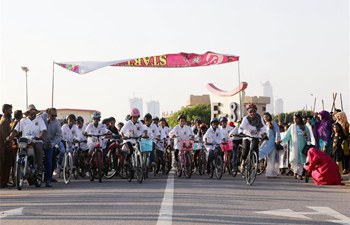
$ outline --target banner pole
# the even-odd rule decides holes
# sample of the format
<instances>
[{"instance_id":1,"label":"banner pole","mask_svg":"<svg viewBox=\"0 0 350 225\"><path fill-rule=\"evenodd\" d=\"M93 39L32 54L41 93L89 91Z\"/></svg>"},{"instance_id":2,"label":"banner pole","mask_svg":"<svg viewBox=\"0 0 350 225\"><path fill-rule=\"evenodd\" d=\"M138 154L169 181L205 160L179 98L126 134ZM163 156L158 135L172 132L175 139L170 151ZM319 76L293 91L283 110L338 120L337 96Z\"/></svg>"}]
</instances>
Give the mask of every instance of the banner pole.
<instances>
[{"instance_id":1,"label":"banner pole","mask_svg":"<svg viewBox=\"0 0 350 225\"><path fill-rule=\"evenodd\" d=\"M55 63L53 60L52 73L52 95L51 104L51 108L53 108L54 94L54 67Z\"/></svg>"},{"instance_id":2,"label":"banner pole","mask_svg":"<svg viewBox=\"0 0 350 225\"><path fill-rule=\"evenodd\" d=\"M240 107L240 116L239 120L240 120L243 118L243 114L242 107L243 109L242 102L242 91L239 91L239 95ZM238 59L238 84L239 88L241 84L240 75L240 63Z\"/></svg>"}]
</instances>

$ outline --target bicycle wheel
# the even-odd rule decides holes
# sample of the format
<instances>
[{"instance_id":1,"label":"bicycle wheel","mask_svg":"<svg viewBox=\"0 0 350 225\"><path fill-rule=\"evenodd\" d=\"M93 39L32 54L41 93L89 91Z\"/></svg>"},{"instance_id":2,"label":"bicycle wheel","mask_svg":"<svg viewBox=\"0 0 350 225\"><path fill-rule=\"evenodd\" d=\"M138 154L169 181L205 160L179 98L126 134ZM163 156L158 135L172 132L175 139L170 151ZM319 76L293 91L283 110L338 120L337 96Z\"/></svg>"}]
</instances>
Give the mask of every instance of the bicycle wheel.
<instances>
[{"instance_id":1,"label":"bicycle wheel","mask_svg":"<svg viewBox=\"0 0 350 225\"><path fill-rule=\"evenodd\" d=\"M168 150L165 150L164 155L164 168L165 174L168 174L171 169L171 155Z\"/></svg>"},{"instance_id":2,"label":"bicycle wheel","mask_svg":"<svg viewBox=\"0 0 350 225\"><path fill-rule=\"evenodd\" d=\"M247 160L247 164L246 173L247 174L246 178L247 184L251 186L254 182L256 178L257 172L258 163L257 156L256 152L251 152L248 156Z\"/></svg>"},{"instance_id":3,"label":"bicycle wheel","mask_svg":"<svg viewBox=\"0 0 350 225\"><path fill-rule=\"evenodd\" d=\"M99 182L102 182L103 172L103 164L102 151L97 151L97 160L98 166L97 164L98 172L98 176Z\"/></svg>"},{"instance_id":4,"label":"bicycle wheel","mask_svg":"<svg viewBox=\"0 0 350 225\"><path fill-rule=\"evenodd\" d=\"M259 160L257 168L257 175L261 175L266 169L267 163L267 159L265 158L260 160Z\"/></svg>"},{"instance_id":5,"label":"bicycle wheel","mask_svg":"<svg viewBox=\"0 0 350 225\"><path fill-rule=\"evenodd\" d=\"M143 170L142 167L141 160L142 160L139 155L137 155L136 160L137 160L136 165L136 178L139 183L142 183L144 176Z\"/></svg>"},{"instance_id":6,"label":"bicycle wheel","mask_svg":"<svg viewBox=\"0 0 350 225\"><path fill-rule=\"evenodd\" d=\"M186 158L186 162L184 174L186 178L189 178L187 179L191 178L192 174L192 167L191 160L191 156L189 152L186 152L185 156Z\"/></svg>"},{"instance_id":7,"label":"bicycle wheel","mask_svg":"<svg viewBox=\"0 0 350 225\"><path fill-rule=\"evenodd\" d=\"M114 176L117 172L117 158L110 150L107 154L107 157L105 163L104 162L105 170L104 176L106 179L110 179L114 177Z\"/></svg>"},{"instance_id":8,"label":"bicycle wheel","mask_svg":"<svg viewBox=\"0 0 350 225\"><path fill-rule=\"evenodd\" d=\"M19 160L16 164L16 185L18 190L21 190L23 188L24 176L24 163L22 163L22 160Z\"/></svg>"},{"instance_id":9,"label":"bicycle wheel","mask_svg":"<svg viewBox=\"0 0 350 225\"><path fill-rule=\"evenodd\" d=\"M221 156L219 155L217 155L214 160L215 160L215 175L217 179L221 179L223 174L223 161Z\"/></svg>"},{"instance_id":10,"label":"bicycle wheel","mask_svg":"<svg viewBox=\"0 0 350 225\"><path fill-rule=\"evenodd\" d=\"M208 176L209 178L213 178L214 174L214 170L215 166L214 168L214 163L212 159L210 163L209 161L209 167Z\"/></svg>"},{"instance_id":11,"label":"bicycle wheel","mask_svg":"<svg viewBox=\"0 0 350 225\"><path fill-rule=\"evenodd\" d=\"M72 159L68 153L66 152L64 155L63 172L63 177L65 184L68 184L69 183L71 179L72 169L70 165L71 165L71 163Z\"/></svg>"},{"instance_id":12,"label":"bicycle wheel","mask_svg":"<svg viewBox=\"0 0 350 225\"><path fill-rule=\"evenodd\" d=\"M203 165L202 157L201 153L199 153L198 158L198 169L199 175L203 175L204 174Z\"/></svg>"},{"instance_id":13,"label":"bicycle wheel","mask_svg":"<svg viewBox=\"0 0 350 225\"><path fill-rule=\"evenodd\" d=\"M180 162L178 162L177 161L176 172L177 177L181 177L182 175L182 167Z\"/></svg>"}]
</instances>

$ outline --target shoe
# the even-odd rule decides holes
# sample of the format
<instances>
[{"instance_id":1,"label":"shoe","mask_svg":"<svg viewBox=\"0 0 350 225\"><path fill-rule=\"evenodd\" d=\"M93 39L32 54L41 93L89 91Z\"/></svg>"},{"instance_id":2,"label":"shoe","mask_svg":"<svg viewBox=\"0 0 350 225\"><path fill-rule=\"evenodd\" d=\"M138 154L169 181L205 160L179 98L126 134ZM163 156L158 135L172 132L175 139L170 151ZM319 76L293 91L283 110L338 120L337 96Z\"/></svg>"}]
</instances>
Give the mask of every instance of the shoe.
<instances>
[{"instance_id":1,"label":"shoe","mask_svg":"<svg viewBox=\"0 0 350 225\"><path fill-rule=\"evenodd\" d=\"M348 174L350 171L346 169L344 169L343 172L343 174Z\"/></svg>"},{"instance_id":2,"label":"shoe","mask_svg":"<svg viewBox=\"0 0 350 225\"><path fill-rule=\"evenodd\" d=\"M45 187L51 188L52 186L50 183L50 181L46 181L46 183Z\"/></svg>"},{"instance_id":3,"label":"shoe","mask_svg":"<svg viewBox=\"0 0 350 225\"><path fill-rule=\"evenodd\" d=\"M50 181L53 182L58 182L57 179L53 178L52 177Z\"/></svg>"},{"instance_id":4,"label":"shoe","mask_svg":"<svg viewBox=\"0 0 350 225\"><path fill-rule=\"evenodd\" d=\"M294 173L294 178L297 179L298 177L297 173Z\"/></svg>"},{"instance_id":5,"label":"shoe","mask_svg":"<svg viewBox=\"0 0 350 225\"><path fill-rule=\"evenodd\" d=\"M56 175L60 175L61 170L61 166L58 165L56 171Z\"/></svg>"},{"instance_id":6,"label":"shoe","mask_svg":"<svg viewBox=\"0 0 350 225\"><path fill-rule=\"evenodd\" d=\"M242 160L240 167L240 171L244 171L245 161L246 160Z\"/></svg>"},{"instance_id":7,"label":"shoe","mask_svg":"<svg viewBox=\"0 0 350 225\"><path fill-rule=\"evenodd\" d=\"M299 174L297 178L300 180L303 180L303 177L300 175Z\"/></svg>"},{"instance_id":8,"label":"shoe","mask_svg":"<svg viewBox=\"0 0 350 225\"><path fill-rule=\"evenodd\" d=\"M156 165L155 161L154 163L153 161L151 164L152 167L155 167Z\"/></svg>"}]
</instances>

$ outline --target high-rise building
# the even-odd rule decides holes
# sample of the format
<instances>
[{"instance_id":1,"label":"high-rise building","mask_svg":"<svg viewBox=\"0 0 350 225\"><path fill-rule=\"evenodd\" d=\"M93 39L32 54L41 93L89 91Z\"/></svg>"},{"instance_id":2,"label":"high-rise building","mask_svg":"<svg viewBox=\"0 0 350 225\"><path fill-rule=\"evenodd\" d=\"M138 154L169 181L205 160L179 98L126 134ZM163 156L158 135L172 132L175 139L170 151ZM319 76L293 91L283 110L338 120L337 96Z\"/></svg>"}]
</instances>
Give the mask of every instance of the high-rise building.
<instances>
[{"instance_id":1,"label":"high-rise building","mask_svg":"<svg viewBox=\"0 0 350 225\"><path fill-rule=\"evenodd\" d=\"M270 97L270 104L267 104L266 107L266 112L268 112L272 114L273 112L274 114L274 108L273 103L274 105L273 93L273 89L270 82L269 81L265 81L267 82L262 83L263 89L263 96Z\"/></svg>"},{"instance_id":2,"label":"high-rise building","mask_svg":"<svg viewBox=\"0 0 350 225\"><path fill-rule=\"evenodd\" d=\"M279 114L284 112L283 103L283 99L279 98L277 98L275 102L275 115Z\"/></svg>"},{"instance_id":3,"label":"high-rise building","mask_svg":"<svg viewBox=\"0 0 350 225\"><path fill-rule=\"evenodd\" d=\"M135 98L131 98L129 99L130 109L135 107L135 108L139 109L141 117L143 117L143 102L142 98L134 97Z\"/></svg>"},{"instance_id":4,"label":"high-rise building","mask_svg":"<svg viewBox=\"0 0 350 225\"><path fill-rule=\"evenodd\" d=\"M147 103L147 113L149 113L153 116L152 117L158 116L156 117L160 117L160 106L159 101L156 101L152 100L148 102Z\"/></svg>"}]
</instances>

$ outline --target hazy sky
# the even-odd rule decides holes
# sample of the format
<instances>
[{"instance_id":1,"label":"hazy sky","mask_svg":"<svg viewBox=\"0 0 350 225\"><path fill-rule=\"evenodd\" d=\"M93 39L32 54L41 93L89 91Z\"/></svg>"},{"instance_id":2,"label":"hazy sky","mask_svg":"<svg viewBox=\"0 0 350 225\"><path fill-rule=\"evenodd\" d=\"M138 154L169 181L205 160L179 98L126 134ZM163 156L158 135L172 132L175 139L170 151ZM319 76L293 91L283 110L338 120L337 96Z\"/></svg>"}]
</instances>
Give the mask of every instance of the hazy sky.
<instances>
[{"instance_id":1,"label":"hazy sky","mask_svg":"<svg viewBox=\"0 0 350 225\"><path fill-rule=\"evenodd\" d=\"M51 106L52 62L81 61L108 61L163 54L183 52L203 53L207 51L239 55L241 81L248 81L247 96L262 95L261 82L269 80L273 87L274 96L284 99L284 108L286 112L294 111L313 104L313 95L317 97L316 111L322 110L321 99L325 101L325 109L331 110L332 92L342 93L345 110L349 116L349 0L255 0L247 1L225 0L180 0L176 1L162 0L140 0L128 1L106 0L97 1L87 0L65 0L57 1L31 0L1 0L1 21L0 104L12 103L15 109L25 109L25 76L20 67L25 66L29 67L28 78L29 102L43 109ZM85 75L78 75L55 65L55 84L54 107L59 108L77 108L102 110L103 117L114 116L121 121L129 111L128 99L134 97L142 97L145 101L160 100L161 111L175 111L184 105L190 94L209 94L206 85L209 81L222 89L228 90L238 85L238 63L231 63L218 66L174 69L137 68L110 67L101 69ZM339 97L335 105L340 108Z\"/></svg>"}]
</instances>

